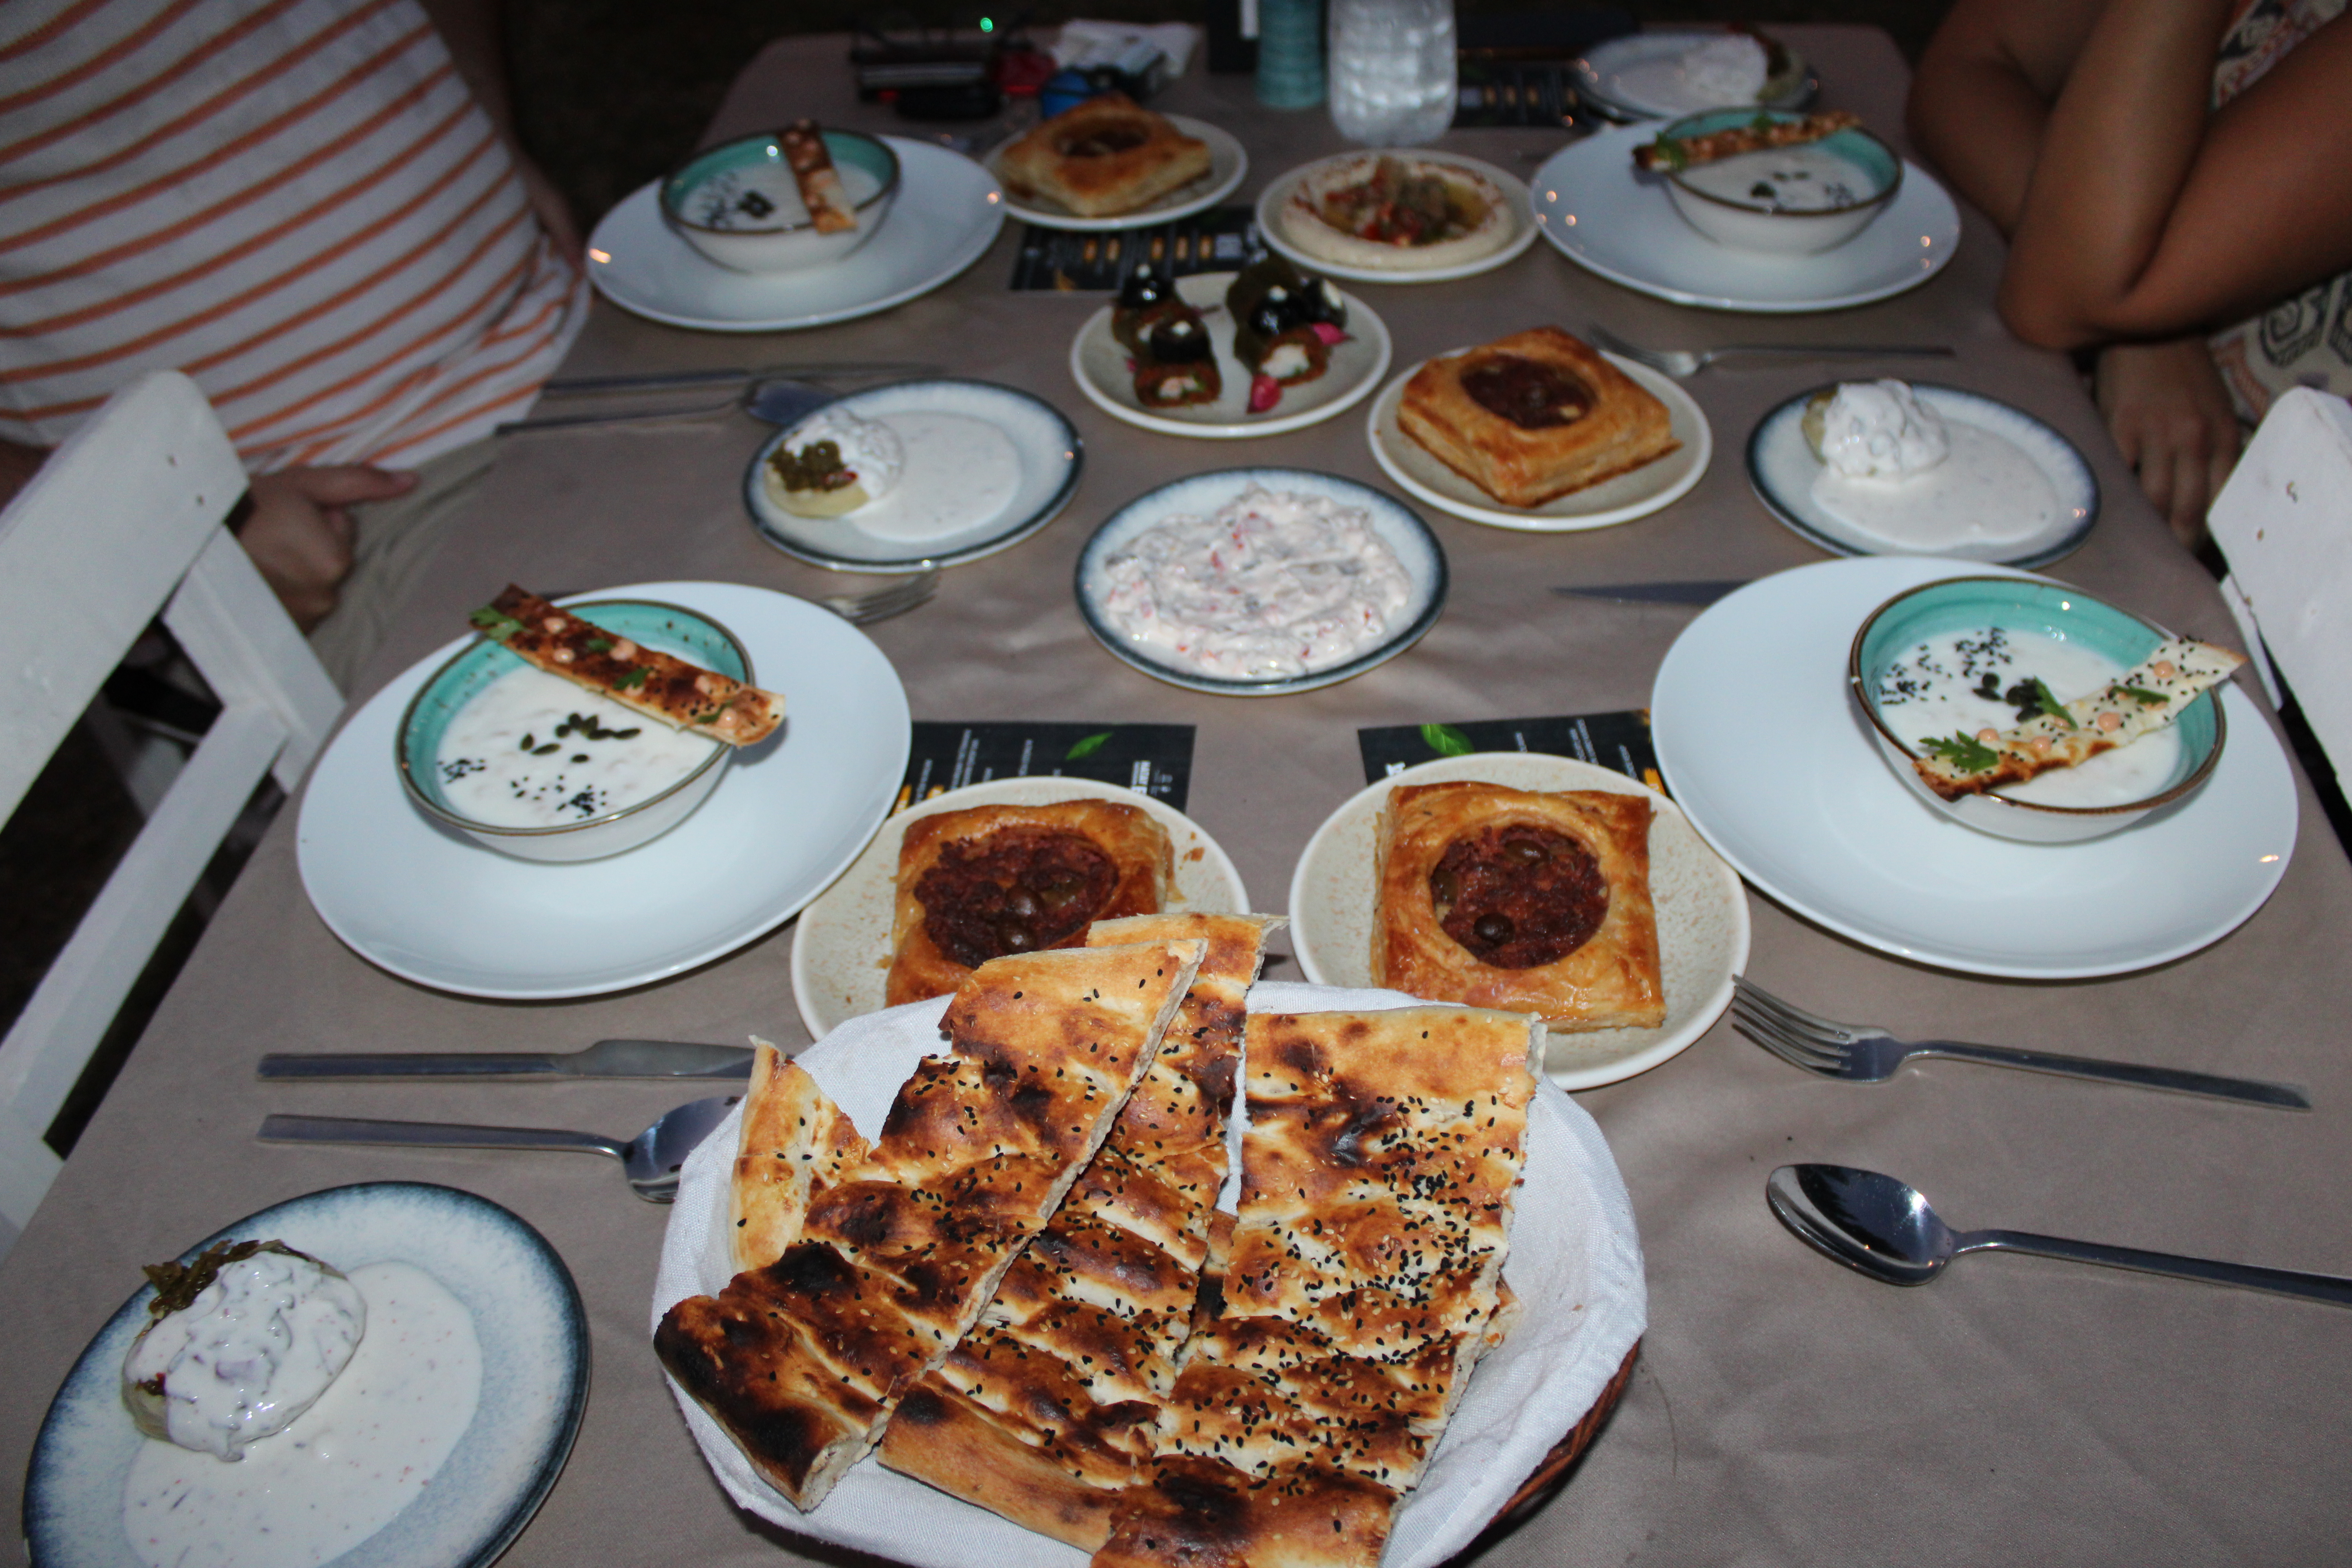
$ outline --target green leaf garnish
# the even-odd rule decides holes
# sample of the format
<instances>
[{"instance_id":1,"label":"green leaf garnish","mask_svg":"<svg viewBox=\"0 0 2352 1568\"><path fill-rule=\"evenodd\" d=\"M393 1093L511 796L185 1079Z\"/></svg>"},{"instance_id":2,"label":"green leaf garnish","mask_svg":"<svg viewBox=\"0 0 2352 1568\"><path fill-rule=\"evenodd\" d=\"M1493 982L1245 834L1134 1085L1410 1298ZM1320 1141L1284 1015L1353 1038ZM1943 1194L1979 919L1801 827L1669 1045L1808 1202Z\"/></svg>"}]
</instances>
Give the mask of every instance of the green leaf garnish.
<instances>
[{"instance_id":1,"label":"green leaf garnish","mask_svg":"<svg viewBox=\"0 0 2352 1568\"><path fill-rule=\"evenodd\" d=\"M593 653L608 653L614 646L613 640L605 637L599 637L589 639L585 646L587 651Z\"/></svg>"},{"instance_id":2,"label":"green leaf garnish","mask_svg":"<svg viewBox=\"0 0 2352 1568\"><path fill-rule=\"evenodd\" d=\"M503 643L523 629L523 623L515 617L487 605L472 612L468 617L471 624L493 640Z\"/></svg>"},{"instance_id":3,"label":"green leaf garnish","mask_svg":"<svg viewBox=\"0 0 2352 1568\"><path fill-rule=\"evenodd\" d=\"M2035 706L2042 712L2059 720L2070 730L2078 729L2079 725L2063 705L2060 704L2044 683L2035 677L2032 682L2034 693Z\"/></svg>"},{"instance_id":4,"label":"green leaf garnish","mask_svg":"<svg viewBox=\"0 0 2352 1568\"><path fill-rule=\"evenodd\" d=\"M1666 136L1662 132L1655 139L1654 144L1655 160L1670 169L1679 172L1688 166L1689 160L1679 140Z\"/></svg>"},{"instance_id":5,"label":"green leaf garnish","mask_svg":"<svg viewBox=\"0 0 2352 1568\"><path fill-rule=\"evenodd\" d=\"M1101 731L1080 739L1072 745L1066 753L1065 761L1077 761L1092 755L1102 748L1111 737L1113 731Z\"/></svg>"},{"instance_id":6,"label":"green leaf garnish","mask_svg":"<svg viewBox=\"0 0 2352 1568\"><path fill-rule=\"evenodd\" d=\"M1425 743L1441 756L1452 757L1470 754L1475 749L1467 736L1455 727L1440 723L1425 723L1420 726L1420 732Z\"/></svg>"},{"instance_id":7,"label":"green leaf garnish","mask_svg":"<svg viewBox=\"0 0 2352 1568\"><path fill-rule=\"evenodd\" d=\"M1920 742L1922 749L1945 760L1960 772L1972 773L1989 771L2000 762L2000 752L1970 736L1956 732L1950 739L1930 738Z\"/></svg>"},{"instance_id":8,"label":"green leaf garnish","mask_svg":"<svg viewBox=\"0 0 2352 1568\"><path fill-rule=\"evenodd\" d=\"M644 684L649 676L649 668L641 666L631 669L614 681L613 689L617 691L630 690Z\"/></svg>"},{"instance_id":9,"label":"green leaf garnish","mask_svg":"<svg viewBox=\"0 0 2352 1568\"><path fill-rule=\"evenodd\" d=\"M157 1293L147 1308L152 1316L158 1319L191 1306L198 1295L214 1281L221 1268L245 1260L264 1250L302 1258L316 1264L319 1260L279 1243L278 1240L215 1243L189 1265L174 1261L142 1268Z\"/></svg>"},{"instance_id":10,"label":"green leaf garnish","mask_svg":"<svg viewBox=\"0 0 2352 1568\"><path fill-rule=\"evenodd\" d=\"M2118 685L2112 689L2115 693L2131 698L2144 705L2161 705L2170 700L2164 695L2140 687L2126 685Z\"/></svg>"}]
</instances>

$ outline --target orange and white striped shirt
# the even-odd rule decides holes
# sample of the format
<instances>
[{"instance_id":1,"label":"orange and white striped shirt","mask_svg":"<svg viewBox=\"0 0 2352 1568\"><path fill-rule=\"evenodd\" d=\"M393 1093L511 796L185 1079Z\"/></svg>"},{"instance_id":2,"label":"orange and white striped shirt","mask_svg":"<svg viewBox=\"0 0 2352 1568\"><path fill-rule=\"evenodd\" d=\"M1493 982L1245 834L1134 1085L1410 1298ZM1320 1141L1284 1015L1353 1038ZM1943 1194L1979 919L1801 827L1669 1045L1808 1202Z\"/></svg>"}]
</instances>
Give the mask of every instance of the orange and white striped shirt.
<instances>
[{"instance_id":1,"label":"orange and white striped shirt","mask_svg":"<svg viewBox=\"0 0 2352 1568\"><path fill-rule=\"evenodd\" d=\"M503 142L468 91L416 0L8 0L0 8L0 437L54 446L114 390L152 367L184 369L206 393L251 468L366 461L407 467L478 437L528 406L586 316L587 287L541 232Z\"/></svg>"}]
</instances>

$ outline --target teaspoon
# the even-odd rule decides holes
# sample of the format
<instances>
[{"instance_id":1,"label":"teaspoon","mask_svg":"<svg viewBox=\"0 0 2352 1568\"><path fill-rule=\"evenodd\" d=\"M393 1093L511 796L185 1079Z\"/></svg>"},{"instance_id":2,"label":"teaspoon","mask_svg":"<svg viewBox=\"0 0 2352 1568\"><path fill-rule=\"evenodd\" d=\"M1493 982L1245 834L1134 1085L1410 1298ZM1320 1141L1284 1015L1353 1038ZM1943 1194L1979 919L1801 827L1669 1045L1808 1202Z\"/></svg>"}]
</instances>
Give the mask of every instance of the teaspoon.
<instances>
[{"instance_id":1,"label":"teaspoon","mask_svg":"<svg viewBox=\"0 0 2352 1568\"><path fill-rule=\"evenodd\" d=\"M2352 1307L2352 1279L2257 1267L2007 1230L1955 1231L1938 1216L1919 1191L1887 1175L1840 1165L1810 1163L1780 1167L1767 1181L1768 1202L1774 1213L1792 1232L1834 1259L1883 1282L1914 1287L1932 1281L1959 1252L2000 1249L2250 1289Z\"/></svg>"}]
</instances>

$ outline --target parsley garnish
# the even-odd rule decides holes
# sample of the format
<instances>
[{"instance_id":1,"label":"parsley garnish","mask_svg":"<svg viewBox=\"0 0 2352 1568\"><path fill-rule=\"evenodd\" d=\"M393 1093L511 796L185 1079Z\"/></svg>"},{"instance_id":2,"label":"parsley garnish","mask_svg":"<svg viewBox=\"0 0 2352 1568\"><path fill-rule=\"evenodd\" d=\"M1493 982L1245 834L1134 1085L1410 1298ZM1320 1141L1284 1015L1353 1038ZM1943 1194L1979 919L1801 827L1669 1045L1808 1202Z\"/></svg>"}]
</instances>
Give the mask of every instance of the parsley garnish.
<instances>
[{"instance_id":1,"label":"parsley garnish","mask_svg":"<svg viewBox=\"0 0 2352 1568\"><path fill-rule=\"evenodd\" d=\"M644 684L649 676L649 668L641 666L631 669L614 681L613 689L617 691L630 690Z\"/></svg>"},{"instance_id":2,"label":"parsley garnish","mask_svg":"<svg viewBox=\"0 0 2352 1568\"><path fill-rule=\"evenodd\" d=\"M1113 731L1102 731L1078 739L1066 752L1065 761L1076 761L1090 756L1102 748L1111 737Z\"/></svg>"},{"instance_id":3,"label":"parsley garnish","mask_svg":"<svg viewBox=\"0 0 2352 1568\"><path fill-rule=\"evenodd\" d=\"M2078 723L2065 708L2057 701L2045 684L2037 678L2032 680L2034 705L2042 712L2059 720L2070 730L2080 728Z\"/></svg>"},{"instance_id":4,"label":"parsley garnish","mask_svg":"<svg viewBox=\"0 0 2352 1568\"><path fill-rule=\"evenodd\" d=\"M1920 742L1922 749L1944 759L1960 772L1971 773L1989 771L2000 762L2000 753L1969 735L1957 733L1949 739L1931 738Z\"/></svg>"},{"instance_id":5,"label":"parsley garnish","mask_svg":"<svg viewBox=\"0 0 2352 1568\"><path fill-rule=\"evenodd\" d=\"M1419 729L1425 744L1441 756L1449 757L1471 754L1475 748L1467 736L1455 727L1441 723L1423 723Z\"/></svg>"},{"instance_id":6,"label":"parsley garnish","mask_svg":"<svg viewBox=\"0 0 2352 1568\"><path fill-rule=\"evenodd\" d=\"M614 646L613 640L605 637L599 637L589 639L585 645L586 650L593 653L608 653Z\"/></svg>"},{"instance_id":7,"label":"parsley garnish","mask_svg":"<svg viewBox=\"0 0 2352 1568\"><path fill-rule=\"evenodd\" d=\"M2115 693L2131 698L2144 705L2161 705L2170 700L2162 694L2140 687L2126 685L2118 685L2112 689Z\"/></svg>"},{"instance_id":8,"label":"parsley garnish","mask_svg":"<svg viewBox=\"0 0 2352 1568\"><path fill-rule=\"evenodd\" d=\"M1689 161L1680 141L1661 133L1656 137L1654 144L1655 160L1672 170L1678 172L1687 167Z\"/></svg>"},{"instance_id":9,"label":"parsley garnish","mask_svg":"<svg viewBox=\"0 0 2352 1568\"><path fill-rule=\"evenodd\" d=\"M493 640L503 643L523 628L523 623L515 617L487 605L472 612L468 618L471 624Z\"/></svg>"}]
</instances>

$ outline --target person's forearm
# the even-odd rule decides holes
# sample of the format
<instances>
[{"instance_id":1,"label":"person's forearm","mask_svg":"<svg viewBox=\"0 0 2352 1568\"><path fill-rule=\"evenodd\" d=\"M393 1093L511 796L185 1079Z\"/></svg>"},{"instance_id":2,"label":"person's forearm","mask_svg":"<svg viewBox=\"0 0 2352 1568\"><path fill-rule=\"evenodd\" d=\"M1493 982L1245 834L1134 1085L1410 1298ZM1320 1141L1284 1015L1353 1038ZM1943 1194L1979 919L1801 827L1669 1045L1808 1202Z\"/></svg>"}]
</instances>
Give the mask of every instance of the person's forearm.
<instances>
[{"instance_id":1,"label":"person's forearm","mask_svg":"<svg viewBox=\"0 0 2352 1568\"><path fill-rule=\"evenodd\" d=\"M1969 41L1939 35L1923 58L1906 113L1913 141L1945 176L2007 235L2016 228L2050 113L2044 99L2016 62L1992 50L1969 47Z\"/></svg>"}]
</instances>

